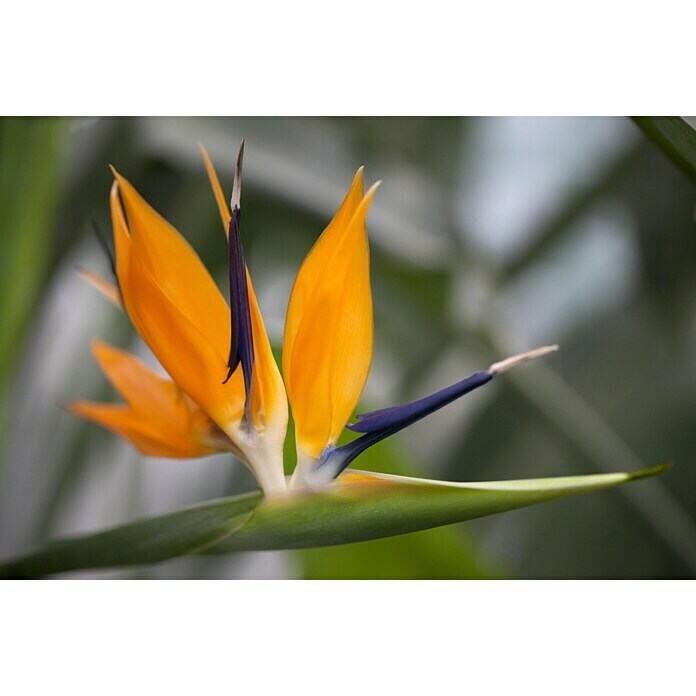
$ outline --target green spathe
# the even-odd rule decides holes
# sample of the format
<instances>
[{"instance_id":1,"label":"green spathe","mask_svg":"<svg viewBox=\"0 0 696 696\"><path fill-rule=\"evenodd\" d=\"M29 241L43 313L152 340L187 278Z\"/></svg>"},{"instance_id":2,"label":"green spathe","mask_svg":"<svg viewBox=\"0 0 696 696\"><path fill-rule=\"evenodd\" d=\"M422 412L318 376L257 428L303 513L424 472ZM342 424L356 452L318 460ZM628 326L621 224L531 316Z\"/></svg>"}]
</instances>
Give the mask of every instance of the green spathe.
<instances>
[{"instance_id":1,"label":"green spathe","mask_svg":"<svg viewBox=\"0 0 696 696\"><path fill-rule=\"evenodd\" d=\"M247 521L261 498L260 491L230 498L218 500L164 515L141 520L93 534L65 538L51 542L34 553L0 566L0 578L35 578L64 572L84 569L113 568L153 564L181 556L194 554L234 532Z\"/></svg>"},{"instance_id":2,"label":"green spathe","mask_svg":"<svg viewBox=\"0 0 696 696\"><path fill-rule=\"evenodd\" d=\"M486 516L564 497L599 490L659 474L668 469L670 465L663 465L634 472L492 482L456 483L355 471L346 474L334 484L317 492L305 491L283 498L263 499L248 523L235 534L207 548L205 553L221 553L240 550L266 550L325 546L369 540L418 531Z\"/></svg>"},{"instance_id":3,"label":"green spathe","mask_svg":"<svg viewBox=\"0 0 696 696\"><path fill-rule=\"evenodd\" d=\"M661 465L636 472L494 482L454 483L355 471L343 476L336 483L317 491L301 490L287 496L264 498L258 492L210 502L166 515L135 522L100 533L54 541L35 553L0 566L0 578L40 577L79 569L112 568L155 563L185 555L229 553L235 551L303 548L349 543L408 533L472 519L573 495L595 491L663 473L670 465Z\"/></svg>"}]
</instances>

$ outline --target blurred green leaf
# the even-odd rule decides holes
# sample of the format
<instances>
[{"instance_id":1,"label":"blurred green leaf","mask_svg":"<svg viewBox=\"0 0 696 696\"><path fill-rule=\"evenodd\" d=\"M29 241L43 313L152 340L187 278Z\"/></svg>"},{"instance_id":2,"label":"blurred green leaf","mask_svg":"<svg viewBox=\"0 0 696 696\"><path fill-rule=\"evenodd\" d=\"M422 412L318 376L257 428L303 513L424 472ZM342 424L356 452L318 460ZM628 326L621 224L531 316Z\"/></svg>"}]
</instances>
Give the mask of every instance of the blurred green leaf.
<instances>
[{"instance_id":1,"label":"blurred green leaf","mask_svg":"<svg viewBox=\"0 0 696 696\"><path fill-rule=\"evenodd\" d=\"M508 282L526 271L548 253L550 249L564 237L574 232L576 223L580 220L601 200L621 194L631 176L639 169L642 173L646 167L645 150L647 146L642 141L622 151L603 167L591 181L576 188L570 197L552 214L548 218L536 233L532 241L520 249L499 271L498 283Z\"/></svg>"},{"instance_id":2,"label":"blurred green leaf","mask_svg":"<svg viewBox=\"0 0 696 696\"><path fill-rule=\"evenodd\" d=\"M693 179L696 180L696 131L687 121L680 117L633 117L634 121L647 137L657 144L675 163Z\"/></svg>"},{"instance_id":3,"label":"blurred green leaf","mask_svg":"<svg viewBox=\"0 0 696 696\"><path fill-rule=\"evenodd\" d=\"M51 250L53 219L58 196L62 137L67 127L63 119L45 118L0 118L0 150L4 154L0 160L0 220L2 227L0 238L0 373L0 391L4 388L14 361L20 350L23 333L45 278L45 273Z\"/></svg>"},{"instance_id":4,"label":"blurred green leaf","mask_svg":"<svg viewBox=\"0 0 696 696\"><path fill-rule=\"evenodd\" d=\"M243 495L214 501L165 515L138 521L98 533L59 540L50 543L37 552L22 559L0 566L0 578L27 578L40 577L57 573L88 568L111 568L152 564L181 556L195 553L235 531L249 519L261 496L257 491Z\"/></svg>"},{"instance_id":5,"label":"blurred green leaf","mask_svg":"<svg viewBox=\"0 0 696 696\"><path fill-rule=\"evenodd\" d=\"M468 531L456 526L446 526L415 533L359 543L328 547L305 549L300 551L304 569L303 579L487 579L503 576L501 572L488 563L477 549Z\"/></svg>"},{"instance_id":6,"label":"blurred green leaf","mask_svg":"<svg viewBox=\"0 0 696 696\"><path fill-rule=\"evenodd\" d=\"M454 483L354 471L344 476L341 482L318 491L300 491L284 497L262 498L258 492L216 501L170 514L133 523L96 534L55 541L36 553L0 566L0 577L38 577L77 569L115 567L153 563L188 554L216 554L240 551L303 548L363 541L424 530L569 496L603 489L663 473L670 466L663 465L636 472L479 483Z\"/></svg>"}]
</instances>

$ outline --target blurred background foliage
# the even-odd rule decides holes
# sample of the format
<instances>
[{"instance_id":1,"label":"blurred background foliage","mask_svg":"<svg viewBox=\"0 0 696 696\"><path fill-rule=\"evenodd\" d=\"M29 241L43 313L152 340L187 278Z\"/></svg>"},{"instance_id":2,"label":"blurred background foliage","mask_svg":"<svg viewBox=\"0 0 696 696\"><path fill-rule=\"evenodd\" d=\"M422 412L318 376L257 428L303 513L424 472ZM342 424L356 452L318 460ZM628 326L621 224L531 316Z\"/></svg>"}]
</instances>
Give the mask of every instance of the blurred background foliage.
<instances>
[{"instance_id":1,"label":"blurred background foliage","mask_svg":"<svg viewBox=\"0 0 696 696\"><path fill-rule=\"evenodd\" d=\"M366 164L366 181L384 180L369 217L376 330L375 355L361 410L403 402L450 383L516 351L555 341L563 347L552 359L514 372L363 455L357 467L455 480L489 480L625 470L672 459L676 467L663 479L412 535L328 549L240 554L220 559L184 559L113 576L270 578L693 577L696 573L696 248L693 134L687 121L638 122L615 118L186 118L22 119L0 118L0 419L0 557L10 556L57 535L91 530L251 488L254 482L240 464L222 455L195 462L146 459L113 436L68 414L62 406L72 398L113 399L114 395L90 358L89 341L98 336L154 361L123 315L81 281L74 270L81 265L108 275L108 264L91 231L93 223L110 234L108 208L111 162L191 241L223 288L226 269L225 240L196 143L207 146L228 191L238 140L246 138L244 235L248 261L273 344L280 349L286 301L297 268L339 204L358 165Z\"/></svg>"}]
</instances>

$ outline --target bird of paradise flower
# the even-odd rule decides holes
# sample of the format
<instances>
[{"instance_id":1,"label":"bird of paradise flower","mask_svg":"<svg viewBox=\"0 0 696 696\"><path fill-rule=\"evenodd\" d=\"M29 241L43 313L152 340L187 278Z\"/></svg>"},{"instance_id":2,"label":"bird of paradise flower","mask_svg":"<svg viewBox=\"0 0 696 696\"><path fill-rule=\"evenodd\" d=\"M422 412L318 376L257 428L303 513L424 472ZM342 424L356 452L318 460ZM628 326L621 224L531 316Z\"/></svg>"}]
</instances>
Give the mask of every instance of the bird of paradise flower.
<instances>
[{"instance_id":1,"label":"bird of paradise flower","mask_svg":"<svg viewBox=\"0 0 696 696\"><path fill-rule=\"evenodd\" d=\"M295 281L288 306L283 347L283 380L275 361L244 258L241 236L241 178L244 148L243 142L237 159L230 213L215 170L205 148L202 152L229 245L230 308L193 249L173 227L157 214L118 171L111 192L111 211L115 245L117 286L90 276L109 297L123 304L134 325L173 380L163 379L131 355L97 341L92 351L105 374L125 399L126 405L75 402L71 410L124 436L144 454L167 457L194 457L222 451L231 451L251 470L266 495L276 495L298 487L320 487L337 477L365 449L479 387L509 368L558 349L554 344L506 359L453 385L412 403L358 415L355 424L348 424L367 381L373 349L373 316L366 217L380 181L364 192L363 167L358 170L343 203L306 258ZM288 399L295 422L297 465L289 482L284 475L282 455L288 418ZM335 444L345 427L363 436L341 447Z\"/></svg>"},{"instance_id":2,"label":"bird of paradise flower","mask_svg":"<svg viewBox=\"0 0 696 696\"><path fill-rule=\"evenodd\" d=\"M558 349L553 344L507 358L454 384L410 403L361 414L349 424L367 379L373 349L373 316L366 217L380 182L364 191L363 167L358 170L342 204L305 259L295 281L287 309L282 358L283 378L274 358L244 256L241 235L241 183L244 145L241 141L229 207L208 153L200 146L229 247L229 305L190 244L114 169L110 200L115 253L113 282L83 270L85 278L124 311L169 376L164 378L129 353L95 340L92 347L93 356L126 403L73 402L70 410L119 434L145 455L189 458L230 451L252 471L262 492L217 501L99 533L52 543L35 553L0 566L0 577L31 577L80 568L144 564L193 553L223 553L236 550L318 546L373 539L461 521L562 497L614 486L664 472L665 465L634 472L484 483L457 483L345 470L362 452L520 364ZM290 403L295 424L297 463L291 477L284 475L283 451ZM345 445L336 444L345 427L360 435Z\"/></svg>"}]
</instances>

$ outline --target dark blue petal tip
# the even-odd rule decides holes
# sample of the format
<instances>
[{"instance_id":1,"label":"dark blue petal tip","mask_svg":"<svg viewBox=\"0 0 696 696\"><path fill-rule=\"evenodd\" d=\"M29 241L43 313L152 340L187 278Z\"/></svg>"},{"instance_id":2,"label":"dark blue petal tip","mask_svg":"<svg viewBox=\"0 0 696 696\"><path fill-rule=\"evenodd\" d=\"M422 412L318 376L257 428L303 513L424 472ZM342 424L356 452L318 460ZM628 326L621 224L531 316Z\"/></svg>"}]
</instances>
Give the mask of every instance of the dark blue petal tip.
<instances>
[{"instance_id":1,"label":"dark blue petal tip","mask_svg":"<svg viewBox=\"0 0 696 696\"><path fill-rule=\"evenodd\" d=\"M360 454L371 446L421 419L455 400L492 380L495 375L534 359L558 350L558 345L548 345L516 355L493 364L487 371L475 373L466 379L423 398L404 405L382 409L357 416L357 422L346 426L355 433L362 433L362 436L343 446L327 448L319 459L317 471L321 470L336 477Z\"/></svg>"},{"instance_id":2,"label":"dark blue petal tip","mask_svg":"<svg viewBox=\"0 0 696 696\"><path fill-rule=\"evenodd\" d=\"M341 447L327 447L322 453L317 465L316 473L324 480L337 477L355 458L368 448L395 433L405 428L455 400L492 380L495 375L534 359L558 350L558 345L549 345L519 354L493 364L487 371L475 373L466 379L423 398L404 405L382 409L357 416L357 422L346 426L351 430L363 435Z\"/></svg>"}]
</instances>

